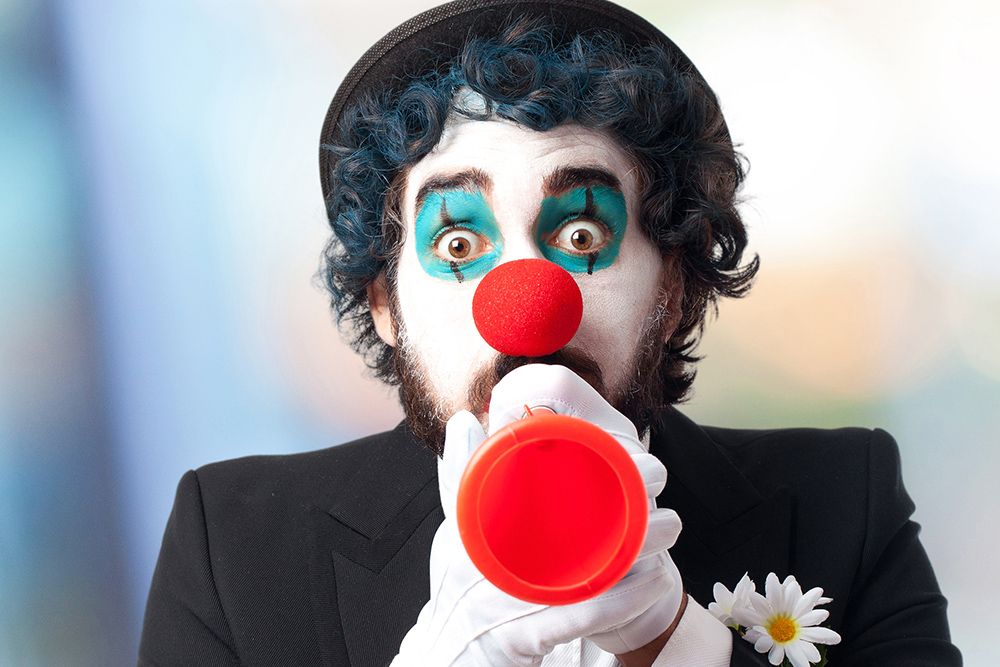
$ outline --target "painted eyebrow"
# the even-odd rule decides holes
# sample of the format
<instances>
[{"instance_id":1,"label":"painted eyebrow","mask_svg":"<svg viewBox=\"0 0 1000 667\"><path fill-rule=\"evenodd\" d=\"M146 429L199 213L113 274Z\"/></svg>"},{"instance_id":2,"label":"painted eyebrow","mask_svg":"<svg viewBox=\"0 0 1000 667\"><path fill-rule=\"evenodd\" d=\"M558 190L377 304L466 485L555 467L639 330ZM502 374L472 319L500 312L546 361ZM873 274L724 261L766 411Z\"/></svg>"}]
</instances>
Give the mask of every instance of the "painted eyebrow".
<instances>
[{"instance_id":1,"label":"painted eyebrow","mask_svg":"<svg viewBox=\"0 0 1000 667\"><path fill-rule=\"evenodd\" d=\"M440 190L469 189L473 187L489 192L492 187L492 179L483 171L477 168L471 168L450 174L434 175L427 179L419 188L416 198L415 209L419 210L427 196L432 192Z\"/></svg>"},{"instance_id":2,"label":"painted eyebrow","mask_svg":"<svg viewBox=\"0 0 1000 667\"><path fill-rule=\"evenodd\" d=\"M580 166L576 167L560 167L545 177L543 184L543 192L545 196L553 196L561 194L574 188L591 185L602 185L622 191L621 184L618 178L608 170L598 166Z\"/></svg>"}]
</instances>

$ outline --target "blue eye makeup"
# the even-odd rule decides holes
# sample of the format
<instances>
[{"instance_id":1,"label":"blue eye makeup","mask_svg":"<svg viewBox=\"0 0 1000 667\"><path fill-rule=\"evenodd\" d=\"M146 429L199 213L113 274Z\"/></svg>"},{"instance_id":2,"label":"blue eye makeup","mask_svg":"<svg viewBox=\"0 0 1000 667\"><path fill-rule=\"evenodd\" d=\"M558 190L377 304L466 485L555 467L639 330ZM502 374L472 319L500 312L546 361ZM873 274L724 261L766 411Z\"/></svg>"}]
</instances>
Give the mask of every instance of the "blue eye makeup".
<instances>
[{"instance_id":1,"label":"blue eye makeup","mask_svg":"<svg viewBox=\"0 0 1000 667\"><path fill-rule=\"evenodd\" d=\"M460 282L482 276L495 266L502 252L503 246L502 238L493 213L482 192L456 189L430 192L425 198L417 214L415 222L415 238L418 258L423 269L431 276Z\"/></svg>"},{"instance_id":2,"label":"blue eye makeup","mask_svg":"<svg viewBox=\"0 0 1000 667\"><path fill-rule=\"evenodd\" d=\"M547 197L542 201L536 233L536 241L546 258L558 264L570 272L585 272L589 274L614 264L627 226L627 209L624 195L616 188L601 185L575 188L561 195Z\"/></svg>"}]
</instances>

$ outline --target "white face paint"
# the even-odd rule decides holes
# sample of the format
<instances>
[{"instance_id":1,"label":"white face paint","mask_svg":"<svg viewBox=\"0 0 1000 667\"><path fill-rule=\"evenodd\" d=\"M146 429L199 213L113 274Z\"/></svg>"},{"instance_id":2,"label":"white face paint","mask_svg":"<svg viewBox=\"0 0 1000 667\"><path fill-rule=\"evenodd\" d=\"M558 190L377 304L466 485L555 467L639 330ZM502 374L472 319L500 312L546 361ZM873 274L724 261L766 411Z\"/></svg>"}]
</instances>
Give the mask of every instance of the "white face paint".
<instances>
[{"instance_id":1,"label":"white face paint","mask_svg":"<svg viewBox=\"0 0 1000 667\"><path fill-rule=\"evenodd\" d=\"M398 265L397 296L404 327L402 345L407 345L418 360L429 386L434 387L439 414L445 418L461 409L474 409L466 403L471 379L499 355L480 337L472 317L472 298L481 277L472 272L461 281L447 271L448 262L432 255L427 233L417 233L417 219L434 194L425 197L423 207L417 208L417 193L430 179L450 176L475 168L488 177L487 187L467 186L464 191L477 193L480 209L492 218L495 255L489 265L520 259L544 257L536 235L544 198L543 182L557 169L571 167L599 168L611 173L621 185L628 219L614 262L589 274L585 270L572 273L582 291L584 312L580 328L568 346L583 350L599 363L610 397L623 385L627 365L635 353L645 320L657 301L663 267L659 250L641 229L637 219L637 183L632 161L614 140L598 132L570 123L541 133L501 120L475 121L452 116L437 147L411 169L406 182L402 210L406 233ZM430 262L445 268L436 272L428 268Z\"/></svg>"}]
</instances>

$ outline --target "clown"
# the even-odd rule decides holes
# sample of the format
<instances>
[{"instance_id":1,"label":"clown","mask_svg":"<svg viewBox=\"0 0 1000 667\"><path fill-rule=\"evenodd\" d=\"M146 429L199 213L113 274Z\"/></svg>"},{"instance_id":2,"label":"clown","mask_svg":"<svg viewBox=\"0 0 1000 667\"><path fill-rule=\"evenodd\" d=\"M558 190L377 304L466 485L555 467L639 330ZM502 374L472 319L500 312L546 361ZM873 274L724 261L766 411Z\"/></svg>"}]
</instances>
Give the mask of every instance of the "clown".
<instances>
[{"instance_id":1,"label":"clown","mask_svg":"<svg viewBox=\"0 0 1000 667\"><path fill-rule=\"evenodd\" d=\"M747 238L736 204L744 173L715 96L688 58L661 32L635 14L604 0L459 0L418 15L377 42L345 78L327 113L319 149L322 185L332 231L322 270L341 329L380 379L397 385L407 418L394 430L314 453L224 461L191 471L182 478L149 597L139 659L150 664L502 665L763 665L783 657L797 667L813 661L814 647L799 640L808 635L792 616L756 645L773 649L763 655L707 610L715 581L734 582L743 574L790 573L832 595L828 624L844 639L828 653L834 664L961 664L948 636L945 603L911 520L913 505L901 483L896 443L882 429L806 429L761 431L698 426L677 410L694 381L695 348L710 305L746 294L758 269L757 258L740 265ZM635 464L648 496L648 526L638 556L622 578L598 595L562 606L522 601L492 585L473 564L455 526L456 490L466 463L488 437L520 418L529 404L582 418L610 433ZM582 317L564 345L541 354L507 354L492 347L472 313L477 288L494 270L528 260L551 263L570 276L582 299ZM594 501L587 488L573 488L564 502ZM828 480L822 495L803 480Z\"/></svg>"}]
</instances>

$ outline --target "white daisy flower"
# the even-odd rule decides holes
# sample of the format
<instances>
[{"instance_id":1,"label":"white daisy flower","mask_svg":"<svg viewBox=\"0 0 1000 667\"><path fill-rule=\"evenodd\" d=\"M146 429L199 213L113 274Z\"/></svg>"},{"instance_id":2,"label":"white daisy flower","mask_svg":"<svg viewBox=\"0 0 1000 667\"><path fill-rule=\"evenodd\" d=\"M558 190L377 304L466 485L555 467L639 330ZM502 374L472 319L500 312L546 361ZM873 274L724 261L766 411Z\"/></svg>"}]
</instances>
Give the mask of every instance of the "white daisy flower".
<instances>
[{"instance_id":1,"label":"white daisy flower","mask_svg":"<svg viewBox=\"0 0 1000 667\"><path fill-rule=\"evenodd\" d=\"M814 608L819 604L824 604L832 600L822 597L823 589L816 587L803 594L800 585L791 574L781 584L774 572L767 575L765 586L765 596L755 594L750 596L750 605L736 614L736 620L749 627L746 638L754 643L755 650L761 653L767 652L769 662L773 665L780 665L785 658L795 667L806 667L821 660L820 653L814 644L838 644L841 639L839 634L830 629L816 626L826 620L829 615L828 611Z\"/></svg>"},{"instance_id":2,"label":"white daisy flower","mask_svg":"<svg viewBox=\"0 0 1000 667\"><path fill-rule=\"evenodd\" d=\"M742 624L734 616L734 609L738 612L750 605L750 595L755 593L755 585L746 572L731 592L720 582L715 583L713 589L715 601L709 604L708 609L717 619L725 625L732 627Z\"/></svg>"}]
</instances>

